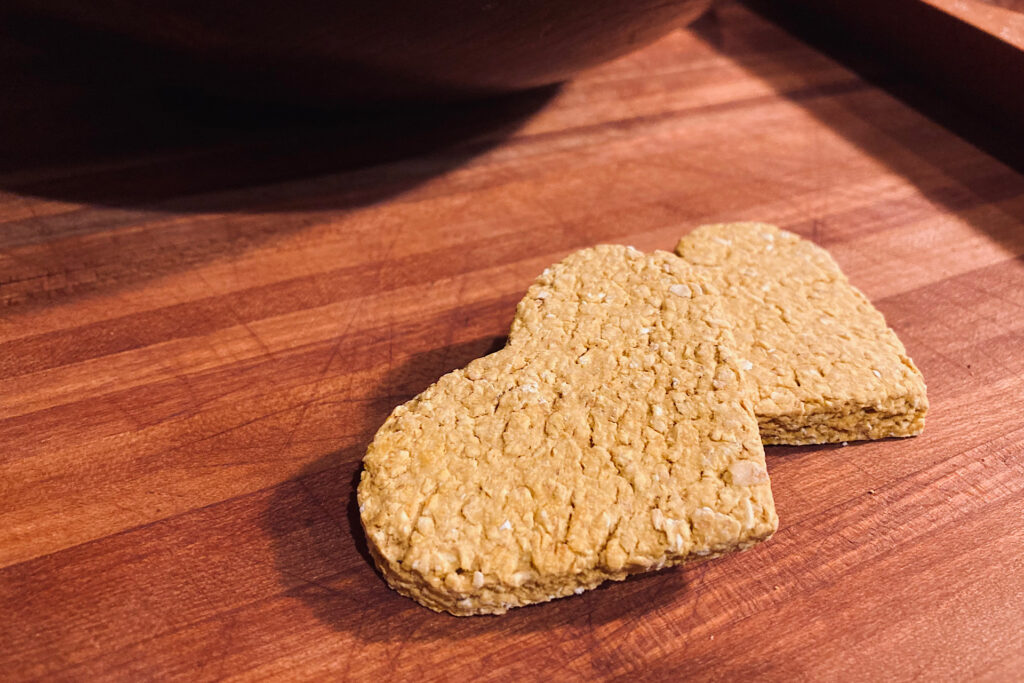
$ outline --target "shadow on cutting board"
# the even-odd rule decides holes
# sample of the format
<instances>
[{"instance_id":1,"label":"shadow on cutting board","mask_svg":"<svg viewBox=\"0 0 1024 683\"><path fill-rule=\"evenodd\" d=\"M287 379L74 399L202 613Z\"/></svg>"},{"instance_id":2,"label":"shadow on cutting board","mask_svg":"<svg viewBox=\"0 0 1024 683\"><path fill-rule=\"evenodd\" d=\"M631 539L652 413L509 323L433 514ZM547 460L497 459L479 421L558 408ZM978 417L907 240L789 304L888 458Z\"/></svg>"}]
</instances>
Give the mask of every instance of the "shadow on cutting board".
<instances>
[{"instance_id":1,"label":"shadow on cutting board","mask_svg":"<svg viewBox=\"0 0 1024 683\"><path fill-rule=\"evenodd\" d=\"M510 611L507 615L460 618L435 613L390 589L374 568L361 526L355 493L366 443L333 453L307 467L292 483L304 490L304 496L283 488L264 512L264 528L271 538L276 566L285 594L304 603L315 618L332 628L368 641L451 640L493 632L510 633L558 628L588 630L596 624L631 620L677 602L687 590L683 571L673 569L637 575L622 582L610 582L583 595ZM506 338L495 337L444 347L416 355L387 373L376 393L380 398L369 405L374 424L381 423L395 406L413 397L446 372L465 366L470 360L503 348Z\"/></svg>"},{"instance_id":2,"label":"shadow on cutting board","mask_svg":"<svg viewBox=\"0 0 1024 683\"><path fill-rule=\"evenodd\" d=\"M793 35L793 47L803 40L868 83L813 85L787 93L793 73L792 50L750 52L748 42L756 42L757 36L736 35L731 24L726 28L714 9L691 27L702 40L808 112L842 137L913 184L928 199L994 240L1012 254L1024 254L1024 201L1009 202L1024 196L1024 149L1019 126L991 120L944 95L919 84L921 79L881 59L844 29L763 0L746 0L746 5ZM982 205L1004 213L1012 220L986 221L983 212L971 211ZM873 85L892 97L861 96ZM984 156L979 149L1019 172L1009 173L995 161ZM937 175L947 182L936 182Z\"/></svg>"},{"instance_id":3,"label":"shadow on cutting board","mask_svg":"<svg viewBox=\"0 0 1024 683\"><path fill-rule=\"evenodd\" d=\"M0 253L12 266L0 276L0 307L15 304L22 311L120 291L217 260L229 261L306 229L319 219L306 213L324 211L324 220L398 196L465 164L502 142L559 92L558 85L474 102L320 109L227 101L138 82L122 82L102 68L105 41L57 24L9 20L0 8L0 198L15 209L0 229ZM222 218L225 213L243 214L241 218Z\"/></svg>"},{"instance_id":4,"label":"shadow on cutting board","mask_svg":"<svg viewBox=\"0 0 1024 683\"><path fill-rule=\"evenodd\" d=\"M228 260L307 228L310 222L296 215L314 211L343 212L374 204L403 193L463 165L502 142L559 92L556 86L473 102L315 108L287 104L227 101L185 90L124 79L107 65L125 57L111 47L111 38L52 21L7 15L0 4L0 199L16 209L0 229L0 253L13 265L0 275L0 306L16 304L23 310L68 302L85 295L117 291L220 259ZM244 213L241 220L219 219L223 213Z\"/></svg>"},{"instance_id":5,"label":"shadow on cutting board","mask_svg":"<svg viewBox=\"0 0 1024 683\"><path fill-rule=\"evenodd\" d=\"M474 102L374 105L356 102L322 107L293 102L236 101L178 86L172 87L130 76L118 65L135 57L131 46L121 46L116 37L50 18L0 12L0 131L0 189L18 194L78 203L176 212L281 211L346 208L376 202L453 168L500 142L557 92L557 87ZM440 154L409 169L394 169L371 178L340 178L314 195L268 201L258 193L228 192L366 168L443 150Z\"/></svg>"}]
</instances>

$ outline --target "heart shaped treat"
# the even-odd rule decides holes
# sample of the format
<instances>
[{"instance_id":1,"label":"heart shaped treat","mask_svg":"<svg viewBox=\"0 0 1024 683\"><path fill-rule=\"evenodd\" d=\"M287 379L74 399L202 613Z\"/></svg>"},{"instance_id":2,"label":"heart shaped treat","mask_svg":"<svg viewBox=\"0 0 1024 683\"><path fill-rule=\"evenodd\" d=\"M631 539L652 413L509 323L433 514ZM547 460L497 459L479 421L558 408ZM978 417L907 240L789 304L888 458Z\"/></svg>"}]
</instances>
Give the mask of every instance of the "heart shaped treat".
<instances>
[{"instance_id":1,"label":"heart shaped treat","mask_svg":"<svg viewBox=\"0 0 1024 683\"><path fill-rule=\"evenodd\" d=\"M881 314L860 291L853 287L828 253L811 242L766 223L739 223L701 226L681 240L676 252L698 268L722 295L722 307L732 326L738 354L750 365L748 375L756 388L754 405L764 444L803 444L914 436L923 430L928 404L924 379Z\"/></svg>"},{"instance_id":2,"label":"heart shaped treat","mask_svg":"<svg viewBox=\"0 0 1024 683\"><path fill-rule=\"evenodd\" d=\"M414 399L394 410L369 445L357 497L371 553L390 586L428 607L458 615L505 612L509 608L582 592L610 579L751 546L775 532L777 520L748 386L732 350L732 336L713 295L707 294L686 262L664 251L647 256L630 247L602 246L577 252L544 272L520 302L507 347L446 375Z\"/></svg>"}]
</instances>

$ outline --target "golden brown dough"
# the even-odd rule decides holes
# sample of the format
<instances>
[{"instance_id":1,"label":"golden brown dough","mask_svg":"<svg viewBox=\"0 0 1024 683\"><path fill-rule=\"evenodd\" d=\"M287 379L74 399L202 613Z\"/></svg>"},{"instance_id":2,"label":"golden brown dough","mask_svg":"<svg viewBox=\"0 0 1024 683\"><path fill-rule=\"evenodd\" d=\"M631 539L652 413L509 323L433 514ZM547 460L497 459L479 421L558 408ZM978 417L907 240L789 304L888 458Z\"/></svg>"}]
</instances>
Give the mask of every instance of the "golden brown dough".
<instances>
[{"instance_id":1,"label":"golden brown dough","mask_svg":"<svg viewBox=\"0 0 1024 683\"><path fill-rule=\"evenodd\" d=\"M602 246L578 252L544 272L520 302L507 347L444 376L416 398L394 410L368 448L358 494L361 517L375 562L392 587L431 609L461 615L492 613L577 593L611 579L750 546L775 532L777 520L753 407L716 296L708 294L680 258L662 251L649 256L627 247Z\"/></svg>"},{"instance_id":2,"label":"golden brown dough","mask_svg":"<svg viewBox=\"0 0 1024 683\"><path fill-rule=\"evenodd\" d=\"M879 311L851 284L828 253L807 240L768 224L739 223L702 226L683 238L675 251L688 262L700 268L722 295L722 307L732 323L737 351L757 389L755 410L764 444L805 444L913 436L923 431L928 404L924 379Z\"/></svg>"}]
</instances>

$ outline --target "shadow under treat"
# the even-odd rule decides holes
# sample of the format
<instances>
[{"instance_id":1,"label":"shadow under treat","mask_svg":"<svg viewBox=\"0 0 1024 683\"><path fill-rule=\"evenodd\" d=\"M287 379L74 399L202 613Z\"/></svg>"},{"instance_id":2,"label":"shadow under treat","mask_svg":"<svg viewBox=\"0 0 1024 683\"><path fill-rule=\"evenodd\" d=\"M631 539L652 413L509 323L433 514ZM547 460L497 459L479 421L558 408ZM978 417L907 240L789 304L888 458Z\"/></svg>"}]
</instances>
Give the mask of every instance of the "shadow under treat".
<instances>
[{"instance_id":1,"label":"shadow under treat","mask_svg":"<svg viewBox=\"0 0 1024 683\"><path fill-rule=\"evenodd\" d=\"M290 485L283 487L265 511L264 526L273 543L276 565L287 594L305 603L315 617L336 630L348 632L363 641L428 641L467 638L495 631L506 634L559 628L580 629L642 615L674 601L687 589L684 574L679 568L635 575L623 582L608 582L584 595L513 610L501 617L458 618L433 612L390 589L373 566L360 520L356 496L365 444L361 444L331 454L308 466ZM386 374L376 393L381 399L370 403L373 424L381 424L395 406L412 398L444 374L505 346L505 337L495 337L444 347L416 355Z\"/></svg>"}]
</instances>

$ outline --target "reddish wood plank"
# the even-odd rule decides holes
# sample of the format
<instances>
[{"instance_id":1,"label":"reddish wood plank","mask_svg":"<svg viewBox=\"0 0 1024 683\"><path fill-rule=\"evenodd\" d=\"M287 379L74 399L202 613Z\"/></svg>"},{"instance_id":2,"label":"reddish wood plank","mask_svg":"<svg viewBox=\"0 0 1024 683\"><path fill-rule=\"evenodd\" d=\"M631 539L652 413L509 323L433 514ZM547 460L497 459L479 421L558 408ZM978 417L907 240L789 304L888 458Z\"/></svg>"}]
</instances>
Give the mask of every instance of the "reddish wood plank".
<instances>
[{"instance_id":1,"label":"reddish wood plank","mask_svg":"<svg viewBox=\"0 0 1024 683\"><path fill-rule=\"evenodd\" d=\"M331 166L312 129L293 150L252 136L153 145L0 171L0 535L0 667L15 679L528 678L548 671L570 680L609 677L736 679L1018 678L1024 669L1024 539L1019 522L1024 511L1024 365L1024 177L739 5L726 5L699 25L506 111L461 114L464 132L402 154L392 141L380 163ZM520 293L543 267L574 249L603 241L670 249L683 232L702 221L771 220L825 245L893 324L927 378L933 408L926 433L917 439L836 447L769 449L769 463L782 526L775 539L744 554L643 577L499 618L459 619L434 614L390 591L371 568L352 508L352 488L365 444L391 408L448 371L500 345Z\"/></svg>"}]
</instances>

